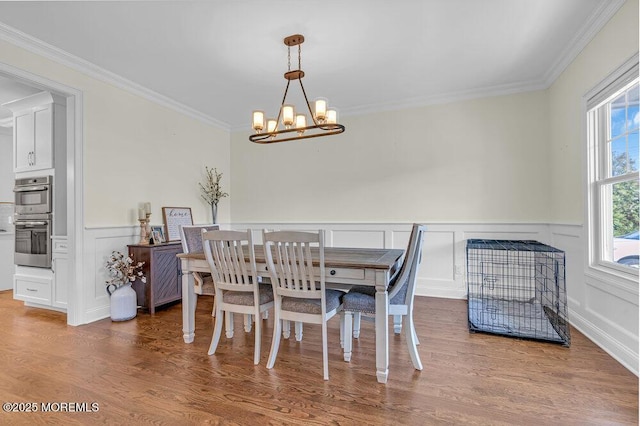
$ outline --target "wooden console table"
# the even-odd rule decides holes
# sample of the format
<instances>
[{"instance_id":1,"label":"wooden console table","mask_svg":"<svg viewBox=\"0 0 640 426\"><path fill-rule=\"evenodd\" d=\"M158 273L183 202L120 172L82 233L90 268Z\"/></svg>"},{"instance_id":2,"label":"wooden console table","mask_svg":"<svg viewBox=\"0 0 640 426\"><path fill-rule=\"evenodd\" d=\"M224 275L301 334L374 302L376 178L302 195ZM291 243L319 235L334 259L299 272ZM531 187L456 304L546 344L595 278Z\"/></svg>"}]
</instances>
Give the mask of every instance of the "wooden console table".
<instances>
[{"instance_id":1,"label":"wooden console table","mask_svg":"<svg viewBox=\"0 0 640 426\"><path fill-rule=\"evenodd\" d=\"M137 279L132 286L137 294L138 305L148 309L149 313L154 314L157 307L172 302L182 300L182 290L180 262L176 255L183 252L181 242L171 242L162 244L146 245L133 244L128 246L129 254L136 262L140 261L144 262L142 270L147 279L146 284Z\"/></svg>"}]
</instances>

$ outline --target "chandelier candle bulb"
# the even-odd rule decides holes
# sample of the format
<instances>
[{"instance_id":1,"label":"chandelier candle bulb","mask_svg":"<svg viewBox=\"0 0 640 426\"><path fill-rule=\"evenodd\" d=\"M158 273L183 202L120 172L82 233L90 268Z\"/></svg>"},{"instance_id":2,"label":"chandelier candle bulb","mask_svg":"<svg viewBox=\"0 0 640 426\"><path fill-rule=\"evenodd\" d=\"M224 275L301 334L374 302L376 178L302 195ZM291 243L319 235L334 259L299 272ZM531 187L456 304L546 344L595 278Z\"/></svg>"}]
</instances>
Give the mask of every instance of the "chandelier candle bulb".
<instances>
[{"instance_id":1,"label":"chandelier candle bulb","mask_svg":"<svg viewBox=\"0 0 640 426\"><path fill-rule=\"evenodd\" d=\"M297 114L296 116L295 127L298 129L303 129L299 131L299 133L303 133L306 126L306 116L303 114Z\"/></svg>"},{"instance_id":2,"label":"chandelier candle bulb","mask_svg":"<svg viewBox=\"0 0 640 426\"><path fill-rule=\"evenodd\" d=\"M282 120L284 125L288 128L294 124L294 107L291 105L283 105L282 108Z\"/></svg>"},{"instance_id":3,"label":"chandelier candle bulb","mask_svg":"<svg viewBox=\"0 0 640 426\"><path fill-rule=\"evenodd\" d=\"M254 111L253 114L253 129L258 132L262 131L264 127L264 112L262 111Z\"/></svg>"},{"instance_id":4,"label":"chandelier candle bulb","mask_svg":"<svg viewBox=\"0 0 640 426\"><path fill-rule=\"evenodd\" d=\"M316 120L323 122L326 118L327 110L327 100L323 98L318 98L315 102L315 114Z\"/></svg>"},{"instance_id":5,"label":"chandelier candle bulb","mask_svg":"<svg viewBox=\"0 0 640 426\"><path fill-rule=\"evenodd\" d=\"M327 111L326 122L328 124L337 124L337 112L335 109L331 109Z\"/></svg>"},{"instance_id":6,"label":"chandelier candle bulb","mask_svg":"<svg viewBox=\"0 0 640 426\"><path fill-rule=\"evenodd\" d=\"M277 120L273 119L268 119L267 122L267 132L269 133L273 132L277 130Z\"/></svg>"}]
</instances>

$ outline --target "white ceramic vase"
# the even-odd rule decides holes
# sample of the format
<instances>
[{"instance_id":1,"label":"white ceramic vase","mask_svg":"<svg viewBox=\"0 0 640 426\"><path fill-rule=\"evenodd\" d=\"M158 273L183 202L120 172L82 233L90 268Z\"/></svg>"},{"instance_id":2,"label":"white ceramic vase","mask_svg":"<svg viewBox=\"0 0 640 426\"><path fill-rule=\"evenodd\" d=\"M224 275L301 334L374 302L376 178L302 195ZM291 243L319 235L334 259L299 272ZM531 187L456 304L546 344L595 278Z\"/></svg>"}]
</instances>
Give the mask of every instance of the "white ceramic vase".
<instances>
[{"instance_id":1,"label":"white ceramic vase","mask_svg":"<svg viewBox=\"0 0 640 426\"><path fill-rule=\"evenodd\" d=\"M135 290L133 290L130 281L118 287L111 291L109 287L117 287L113 284L107 287L107 291L110 296L110 312L112 321L124 321L132 319L137 316L137 296Z\"/></svg>"}]
</instances>

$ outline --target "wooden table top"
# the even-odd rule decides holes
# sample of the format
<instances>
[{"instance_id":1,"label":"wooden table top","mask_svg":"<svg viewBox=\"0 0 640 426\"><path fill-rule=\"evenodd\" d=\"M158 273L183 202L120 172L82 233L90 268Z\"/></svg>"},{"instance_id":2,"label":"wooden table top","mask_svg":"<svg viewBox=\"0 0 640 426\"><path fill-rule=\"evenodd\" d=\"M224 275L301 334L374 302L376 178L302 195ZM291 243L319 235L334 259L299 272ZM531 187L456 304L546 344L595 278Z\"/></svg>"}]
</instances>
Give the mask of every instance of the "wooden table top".
<instances>
[{"instance_id":1,"label":"wooden table top","mask_svg":"<svg viewBox=\"0 0 640 426\"><path fill-rule=\"evenodd\" d=\"M390 269L404 253L404 249L387 249L355 248L325 247L325 267L340 267L382 269ZM257 263L266 263L263 245L254 245L255 256ZM184 253L176 255L180 258L205 260L204 252L196 252L194 253ZM316 258L317 249L312 250L312 255ZM245 251L248 258L248 250Z\"/></svg>"}]
</instances>

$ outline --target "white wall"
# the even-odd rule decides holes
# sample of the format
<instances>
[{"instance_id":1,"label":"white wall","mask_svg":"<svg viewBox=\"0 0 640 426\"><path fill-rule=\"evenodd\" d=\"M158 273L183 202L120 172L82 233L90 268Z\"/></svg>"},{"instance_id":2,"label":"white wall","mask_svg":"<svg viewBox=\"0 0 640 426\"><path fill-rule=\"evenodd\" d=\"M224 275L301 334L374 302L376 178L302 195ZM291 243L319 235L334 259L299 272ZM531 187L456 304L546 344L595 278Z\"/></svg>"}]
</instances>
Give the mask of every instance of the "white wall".
<instances>
[{"instance_id":1,"label":"white wall","mask_svg":"<svg viewBox=\"0 0 640 426\"><path fill-rule=\"evenodd\" d=\"M548 171L551 175L552 189L551 195L550 214L553 222L579 224L585 221L585 167L586 161L585 118L583 114L583 96L634 54L638 52L639 27L638 20L638 0L628 0L601 31L594 38L559 77L549 89L550 113L549 137L551 142Z\"/></svg>"},{"instance_id":2,"label":"white wall","mask_svg":"<svg viewBox=\"0 0 640 426\"><path fill-rule=\"evenodd\" d=\"M266 145L248 142L248 133L238 132L232 134L232 178L234 193L231 203L233 221L242 222L263 221L286 222L392 222L431 221L548 222L549 176L546 167L548 156L548 101L546 92L541 91L404 110L344 118L340 120L346 127L346 132L338 136Z\"/></svg>"},{"instance_id":3,"label":"white wall","mask_svg":"<svg viewBox=\"0 0 640 426\"><path fill-rule=\"evenodd\" d=\"M92 120L93 126L87 126L85 149L85 184L87 188L85 199L85 224L90 227L121 226L137 223L137 210L140 202L150 202L152 207L151 224L163 224L161 207L190 207L195 223L206 223L212 221L209 207L200 197L198 182L204 180L205 166L216 167L223 173L223 187L229 185L229 133L108 85L96 84L99 97L91 97L94 88L86 92L85 111L88 120ZM229 221L229 205L224 199L219 206L219 220Z\"/></svg>"},{"instance_id":4,"label":"white wall","mask_svg":"<svg viewBox=\"0 0 640 426\"><path fill-rule=\"evenodd\" d=\"M587 191L586 168L587 159L586 120L583 96L628 59L638 52L639 28L638 19L639 13L637 0L629 0L568 67L549 89L550 107L550 145L549 170L552 185L550 211L553 228L553 240L556 246L572 254L568 261L575 279L569 281L568 292L573 324L589 337L638 375L639 316L638 303L638 280L625 278L599 272L589 266L586 212L586 195Z\"/></svg>"}]
</instances>

